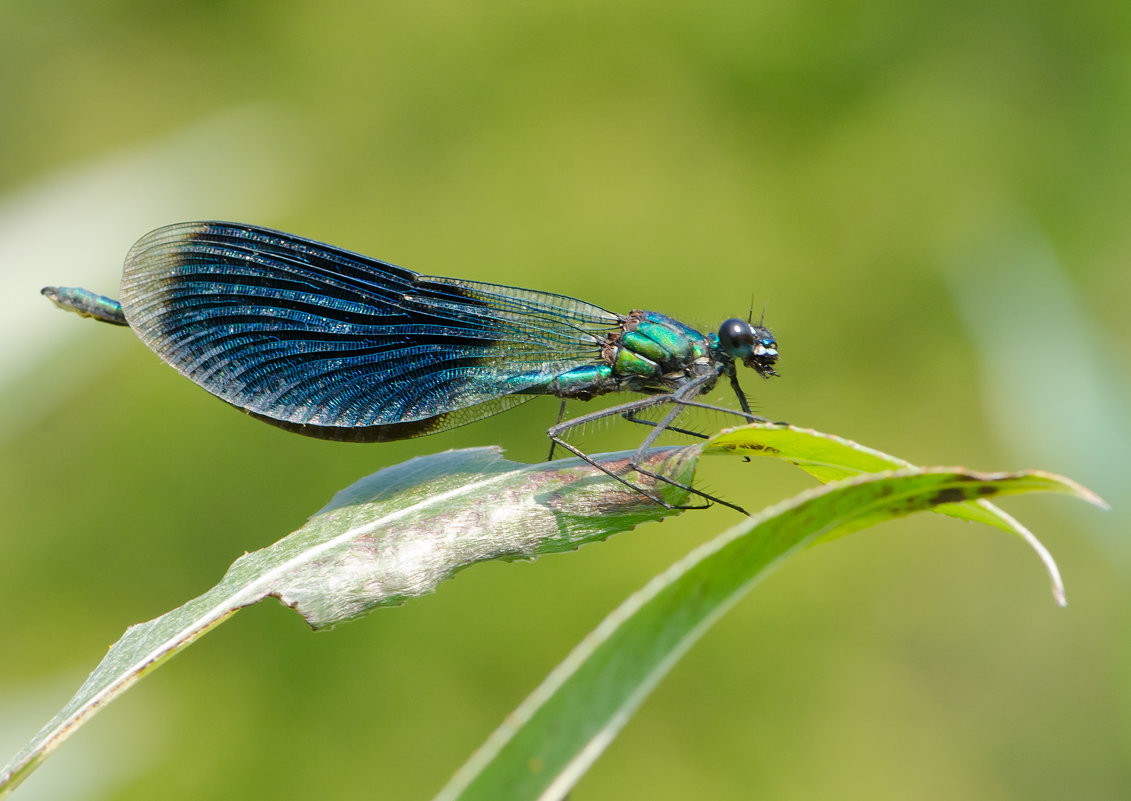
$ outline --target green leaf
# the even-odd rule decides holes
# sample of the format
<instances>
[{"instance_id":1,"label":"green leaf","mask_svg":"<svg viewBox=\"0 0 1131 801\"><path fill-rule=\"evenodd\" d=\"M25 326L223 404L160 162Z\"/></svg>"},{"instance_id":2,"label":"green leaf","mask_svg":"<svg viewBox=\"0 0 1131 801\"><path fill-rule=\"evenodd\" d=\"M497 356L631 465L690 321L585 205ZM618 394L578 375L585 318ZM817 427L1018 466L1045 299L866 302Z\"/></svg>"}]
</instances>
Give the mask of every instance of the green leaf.
<instances>
[{"instance_id":1,"label":"green leaf","mask_svg":"<svg viewBox=\"0 0 1131 801\"><path fill-rule=\"evenodd\" d=\"M763 456L783 459L796 465L823 483L861 474L915 467L910 462L837 436L784 424L757 423L720 432L703 444L704 452L748 456ZM934 511L957 518L986 524L1017 535L1038 555L1049 574L1053 596L1059 605L1066 606L1064 585L1056 564L1050 553L1028 529L1007 513L983 498L939 505ZM1106 508L1106 504L1099 497L1077 485L1077 491L1086 494L1091 502ZM842 536L845 531L829 537Z\"/></svg>"},{"instance_id":2,"label":"green leaf","mask_svg":"<svg viewBox=\"0 0 1131 801\"><path fill-rule=\"evenodd\" d=\"M473 563L493 559L512 560L565 551L673 513L589 465L573 459L532 466L506 461L497 448L480 448L422 457L382 470L342 491L303 527L269 547L239 558L215 588L157 619L129 628L75 695L0 774L0 797L6 795L73 731L134 682L240 608L272 595L296 609L315 628L327 627L434 590L438 583ZM771 455L790 460L823 481L907 463L840 438L788 426L758 424L722 433L701 446L649 450L640 467L690 485L701 452ZM979 496L1057 487L1102 504L1094 495L1064 479L1037 473L983 478L955 468L948 473L959 486L940 486L927 501L913 494L906 509L884 504L843 510L842 519L804 540L810 545L921 507L994 525L1024 535L1043 556L1059 588L1055 564L1028 530ZM654 648L661 671L641 673L637 684L618 685L615 692L639 700L694 638ZM677 507L687 503L690 494L676 486L631 473L625 476ZM624 469L631 452L595 457L610 470ZM585 753L600 752L605 740L586 742ZM857 493L846 496L845 504L866 503ZM635 664L635 651L612 660ZM809 496L805 495L774 509L787 509ZM615 726L601 729L598 734L614 732L624 720L618 719ZM770 509L752 520L766 522ZM907 476L933 474L912 469Z\"/></svg>"},{"instance_id":3,"label":"green leaf","mask_svg":"<svg viewBox=\"0 0 1131 801\"><path fill-rule=\"evenodd\" d=\"M1094 502L1096 497L1069 480L1045 473L978 474L948 469L913 469L848 478L802 494L750 518L688 555L631 597L598 626L504 723L440 793L436 801L497 801L562 798L591 765L660 680L707 628L785 558L812 544L888 519L958 501L1040 490L1072 494Z\"/></svg>"},{"instance_id":4,"label":"green leaf","mask_svg":"<svg viewBox=\"0 0 1131 801\"><path fill-rule=\"evenodd\" d=\"M544 554L566 551L673 513L594 468L574 459L533 466L506 461L498 448L477 448L416 458L378 472L345 489L298 530L270 546L237 559L215 588L158 618L129 628L74 696L0 774L0 798L10 792L70 734L126 688L239 609L272 595L296 609L315 628L327 627L434 590L438 583L471 564L492 559L529 559ZM698 448L666 448L648 451L640 466L685 483L692 481ZM674 506L687 502L685 490L630 473L625 477L653 490ZM631 453L595 456L609 469L623 467Z\"/></svg>"}]
</instances>

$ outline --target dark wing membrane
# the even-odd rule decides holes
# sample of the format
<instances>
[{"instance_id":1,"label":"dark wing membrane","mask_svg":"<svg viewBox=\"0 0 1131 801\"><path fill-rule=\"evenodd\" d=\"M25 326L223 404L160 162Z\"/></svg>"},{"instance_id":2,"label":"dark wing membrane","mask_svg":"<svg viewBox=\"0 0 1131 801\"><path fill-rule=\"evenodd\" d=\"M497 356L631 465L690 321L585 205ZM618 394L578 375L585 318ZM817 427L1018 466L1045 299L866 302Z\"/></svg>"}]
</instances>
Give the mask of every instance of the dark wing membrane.
<instances>
[{"instance_id":1,"label":"dark wing membrane","mask_svg":"<svg viewBox=\"0 0 1131 801\"><path fill-rule=\"evenodd\" d=\"M398 439L450 428L518 404L563 372L598 360L607 333L618 326L618 315L568 297L530 290L426 276L390 264L296 236L257 227L216 221L169 225L145 235L128 253L121 288L123 313L139 337L167 363L218 397L272 423L317 436L340 439Z\"/></svg>"}]
</instances>

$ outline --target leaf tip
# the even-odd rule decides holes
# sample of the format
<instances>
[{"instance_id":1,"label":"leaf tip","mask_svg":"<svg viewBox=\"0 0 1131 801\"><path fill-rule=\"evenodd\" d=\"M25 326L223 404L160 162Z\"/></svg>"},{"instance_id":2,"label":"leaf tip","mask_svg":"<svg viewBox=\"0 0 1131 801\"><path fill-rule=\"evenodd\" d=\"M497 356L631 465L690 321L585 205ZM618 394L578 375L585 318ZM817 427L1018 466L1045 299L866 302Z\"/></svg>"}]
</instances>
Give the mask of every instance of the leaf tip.
<instances>
[{"instance_id":1,"label":"leaf tip","mask_svg":"<svg viewBox=\"0 0 1131 801\"><path fill-rule=\"evenodd\" d=\"M1112 506L1103 498L1097 494L1087 489L1084 499L1093 505L1104 511L1110 511Z\"/></svg>"},{"instance_id":2,"label":"leaf tip","mask_svg":"<svg viewBox=\"0 0 1131 801\"><path fill-rule=\"evenodd\" d=\"M1070 494L1104 511L1110 511L1111 505L1097 493L1077 481L1058 474L1041 471L1031 471L1036 475L1040 475L1051 479L1065 487Z\"/></svg>"}]
</instances>

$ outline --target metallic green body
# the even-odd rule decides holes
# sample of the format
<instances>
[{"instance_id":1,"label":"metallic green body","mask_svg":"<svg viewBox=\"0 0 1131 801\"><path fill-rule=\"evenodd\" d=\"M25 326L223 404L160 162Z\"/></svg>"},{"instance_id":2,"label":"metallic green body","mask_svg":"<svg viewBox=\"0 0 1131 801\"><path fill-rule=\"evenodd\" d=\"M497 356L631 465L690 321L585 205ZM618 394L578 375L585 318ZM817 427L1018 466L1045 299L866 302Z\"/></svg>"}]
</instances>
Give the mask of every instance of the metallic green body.
<instances>
[{"instance_id":1,"label":"metallic green body","mask_svg":"<svg viewBox=\"0 0 1131 801\"><path fill-rule=\"evenodd\" d=\"M625 347L621 347L617 352L613 366L614 371L623 375L632 375L646 377L660 376L660 367L656 362Z\"/></svg>"}]
</instances>

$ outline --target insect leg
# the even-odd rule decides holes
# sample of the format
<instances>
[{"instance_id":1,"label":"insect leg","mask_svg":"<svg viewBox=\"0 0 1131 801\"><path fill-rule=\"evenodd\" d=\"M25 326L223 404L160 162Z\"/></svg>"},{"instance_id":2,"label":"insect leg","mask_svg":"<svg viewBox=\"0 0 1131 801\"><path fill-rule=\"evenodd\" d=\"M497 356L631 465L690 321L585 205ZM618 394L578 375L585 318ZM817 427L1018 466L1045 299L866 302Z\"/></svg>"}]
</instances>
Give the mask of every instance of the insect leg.
<instances>
[{"instance_id":1,"label":"insect leg","mask_svg":"<svg viewBox=\"0 0 1131 801\"><path fill-rule=\"evenodd\" d=\"M731 386L737 397L742 410L748 417L752 416L748 400L738 381L737 371L733 363L730 363L728 373Z\"/></svg>"},{"instance_id":2,"label":"insect leg","mask_svg":"<svg viewBox=\"0 0 1131 801\"><path fill-rule=\"evenodd\" d=\"M684 408L685 395L696 391L698 385L692 385L679 394L673 394L670 401L673 405L660 422L655 424L654 429L639 447L630 462L630 466L639 473L667 483L699 496L710 502L715 502L733 509L744 515L748 515L747 511L739 506L675 480L640 467L637 461L663 431L670 428L674 421Z\"/></svg>"},{"instance_id":3,"label":"insect leg","mask_svg":"<svg viewBox=\"0 0 1131 801\"><path fill-rule=\"evenodd\" d=\"M689 399L673 399L673 402L678 403L683 406L699 408L720 412L742 418L748 422L761 422L766 423L770 422L768 419L754 414L742 411L738 411L717 405L709 404Z\"/></svg>"},{"instance_id":4,"label":"insect leg","mask_svg":"<svg viewBox=\"0 0 1131 801\"><path fill-rule=\"evenodd\" d=\"M638 417L635 411L623 412L621 416L626 420L633 423L641 424L655 427L659 425L657 422ZM667 430L693 437L701 439L708 439L709 435L694 431L673 426L669 426Z\"/></svg>"},{"instance_id":5,"label":"insect leg","mask_svg":"<svg viewBox=\"0 0 1131 801\"><path fill-rule=\"evenodd\" d=\"M727 501L721 498L665 476L643 468L637 465L632 465L634 470L638 473L669 484L703 498L709 502L714 502L732 509L748 517L750 513L742 507ZM705 507L677 507L681 508L707 508Z\"/></svg>"},{"instance_id":6,"label":"insect leg","mask_svg":"<svg viewBox=\"0 0 1131 801\"><path fill-rule=\"evenodd\" d=\"M578 448L556 435L550 434L551 440L572 453L583 461L652 501L668 509L685 508L706 508L704 507L678 507L668 503L654 493L628 481L625 477L597 462ZM637 470L643 474L647 471ZM657 474L645 473L653 476Z\"/></svg>"},{"instance_id":7,"label":"insect leg","mask_svg":"<svg viewBox=\"0 0 1131 801\"><path fill-rule=\"evenodd\" d=\"M629 402L575 417L552 426L547 432L548 437L560 439L561 435L570 430L608 417L630 413L655 406L672 402L675 396L668 394L651 396L638 400Z\"/></svg>"},{"instance_id":8,"label":"insect leg","mask_svg":"<svg viewBox=\"0 0 1131 801\"><path fill-rule=\"evenodd\" d=\"M675 395L656 395L587 414L558 423L547 430L547 435L555 445L560 445L579 458L616 480L666 508L706 508L697 506L686 506L676 507L664 501L654 493L634 484L616 472L596 462L581 450L563 439L563 435L573 429L598 420L617 415L629 415L644 409L673 402ZM681 483L652 472L640 468L635 464L636 454L625 468L678 487L697 495L704 495L696 490ZM709 496L703 496L710 500L715 500ZM650 438L654 441L655 435Z\"/></svg>"},{"instance_id":9,"label":"insect leg","mask_svg":"<svg viewBox=\"0 0 1131 801\"><path fill-rule=\"evenodd\" d=\"M743 508L663 475L642 468L636 463L642 453L650 447L664 430L668 429L685 406L693 406L715 410L750 418L755 416L691 400L708 379L704 377L681 388L678 393L651 396L587 414L556 424L546 431L553 444L561 445L575 455L608 475L667 508L704 508L700 507L674 507L661 500L656 494L630 482L621 475L597 463L579 449L564 440L563 435L574 428L615 415L619 415L640 423L653 426L653 430L637 449L626 468L684 490L705 499L734 509L743 514L748 514ZM666 404L674 405L659 422L646 421L634 418L636 413L645 409Z\"/></svg>"},{"instance_id":10,"label":"insect leg","mask_svg":"<svg viewBox=\"0 0 1131 801\"><path fill-rule=\"evenodd\" d=\"M559 410L557 421L554 427L561 425L565 415L566 405L566 401L563 397ZM550 438L551 443L547 460L548 462L553 460L555 447L557 443L553 437Z\"/></svg>"}]
</instances>

